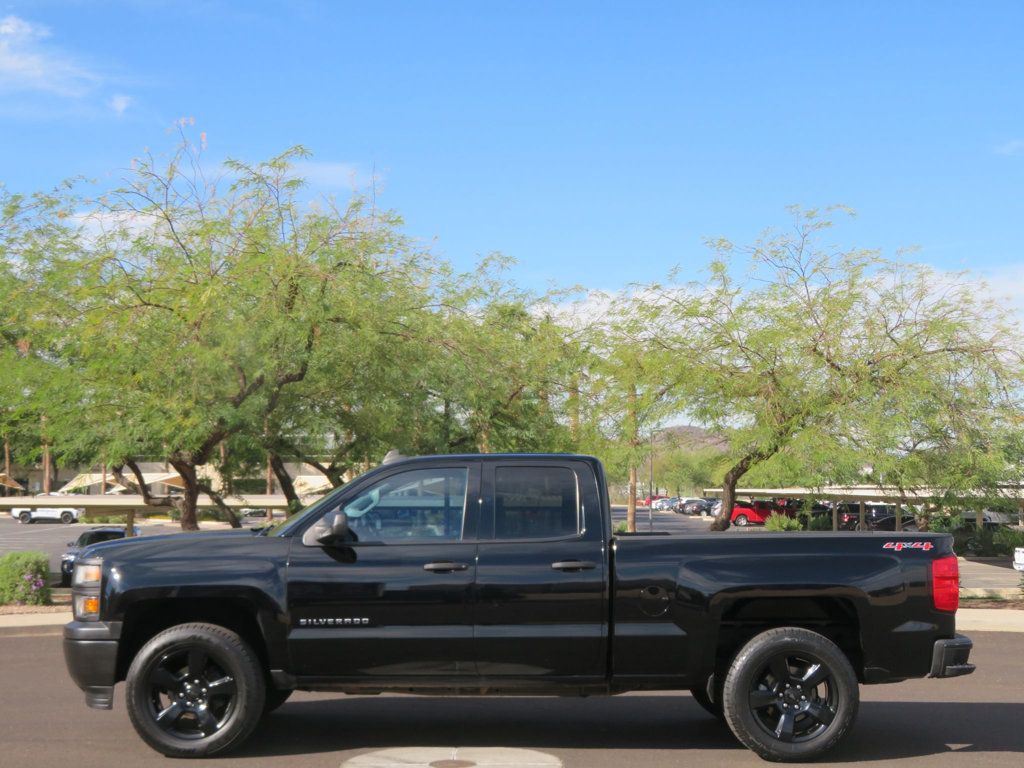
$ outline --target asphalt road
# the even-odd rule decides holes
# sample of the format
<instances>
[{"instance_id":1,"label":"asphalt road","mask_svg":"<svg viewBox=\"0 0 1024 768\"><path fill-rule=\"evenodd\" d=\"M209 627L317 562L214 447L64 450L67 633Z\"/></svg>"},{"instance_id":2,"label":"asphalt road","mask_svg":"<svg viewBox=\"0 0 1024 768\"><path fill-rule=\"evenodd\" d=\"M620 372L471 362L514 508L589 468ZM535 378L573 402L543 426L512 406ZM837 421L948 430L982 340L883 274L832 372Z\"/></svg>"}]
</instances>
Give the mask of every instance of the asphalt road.
<instances>
[{"instance_id":1,"label":"asphalt road","mask_svg":"<svg viewBox=\"0 0 1024 768\"><path fill-rule=\"evenodd\" d=\"M212 762L219 766L333 767L352 761L373 765L378 751L406 747L433 760L437 752L463 748L457 755L468 759L474 747L477 764L487 765L487 755L509 755L493 748L506 747L537 751L571 768L637 768L696 765L706 768L766 765L737 744L726 727L704 713L686 694L632 694L610 698L455 698L396 696L354 697L299 693L268 719L241 752ZM888 686L863 687L860 716L849 738L828 758L831 765L916 766L959 768L1021 765L1024 747L1024 634L976 633L974 659L980 668L974 675L947 680L916 680ZM53 631L23 629L0 634L0 677L5 693L0 699L0 765L11 768L69 765L82 768L168 766L168 760L151 751L135 736L124 709L123 686L118 686L113 712L90 710L64 671L59 638ZM489 764L526 765L495 756Z\"/></svg>"}]
</instances>

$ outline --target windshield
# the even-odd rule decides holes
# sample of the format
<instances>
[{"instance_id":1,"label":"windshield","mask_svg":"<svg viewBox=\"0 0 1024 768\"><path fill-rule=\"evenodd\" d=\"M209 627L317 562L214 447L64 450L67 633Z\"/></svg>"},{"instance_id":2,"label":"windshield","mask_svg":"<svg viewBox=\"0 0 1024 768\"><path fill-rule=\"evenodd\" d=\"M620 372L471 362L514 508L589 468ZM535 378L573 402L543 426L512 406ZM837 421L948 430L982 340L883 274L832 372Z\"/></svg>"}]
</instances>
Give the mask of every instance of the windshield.
<instances>
[{"instance_id":1,"label":"windshield","mask_svg":"<svg viewBox=\"0 0 1024 768\"><path fill-rule=\"evenodd\" d=\"M296 514L259 529L259 534L267 536L284 536L289 535L309 517L314 516L327 504L338 495L347 486L341 486L320 499L314 502Z\"/></svg>"}]
</instances>

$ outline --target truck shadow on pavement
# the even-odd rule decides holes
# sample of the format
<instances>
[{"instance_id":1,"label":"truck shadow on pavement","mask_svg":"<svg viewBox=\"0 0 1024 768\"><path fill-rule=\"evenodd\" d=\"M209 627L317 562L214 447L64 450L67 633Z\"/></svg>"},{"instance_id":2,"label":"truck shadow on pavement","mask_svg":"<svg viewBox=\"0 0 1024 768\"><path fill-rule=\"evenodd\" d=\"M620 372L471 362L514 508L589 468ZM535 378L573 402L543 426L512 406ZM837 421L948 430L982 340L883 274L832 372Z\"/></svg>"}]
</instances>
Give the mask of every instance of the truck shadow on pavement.
<instances>
[{"instance_id":1,"label":"truck shadow on pavement","mask_svg":"<svg viewBox=\"0 0 1024 768\"><path fill-rule=\"evenodd\" d=\"M687 695L634 695L625 697L577 699L527 698L357 697L292 701L267 718L238 756L296 755L359 749L422 746L499 746L524 748L722 750L743 750L726 725L709 716ZM1024 752L1024 703L880 702L863 702L856 725L842 745L824 758L824 762L869 762L956 752Z\"/></svg>"}]
</instances>

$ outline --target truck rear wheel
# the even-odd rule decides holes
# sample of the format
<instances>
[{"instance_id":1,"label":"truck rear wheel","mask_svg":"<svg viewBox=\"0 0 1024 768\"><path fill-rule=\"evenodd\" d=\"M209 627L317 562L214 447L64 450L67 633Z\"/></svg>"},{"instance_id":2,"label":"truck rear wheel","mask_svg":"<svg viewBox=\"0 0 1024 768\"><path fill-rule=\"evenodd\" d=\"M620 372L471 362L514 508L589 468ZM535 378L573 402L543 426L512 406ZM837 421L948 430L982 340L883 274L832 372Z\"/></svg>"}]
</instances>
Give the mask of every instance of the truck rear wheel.
<instances>
[{"instance_id":1,"label":"truck rear wheel","mask_svg":"<svg viewBox=\"0 0 1024 768\"><path fill-rule=\"evenodd\" d=\"M126 678L126 700L129 716L139 736L156 751L170 757L207 757L237 747L252 734L263 711L266 694L263 671L255 653L238 634L212 624L190 623L169 628L150 639L134 658Z\"/></svg>"},{"instance_id":2,"label":"truck rear wheel","mask_svg":"<svg viewBox=\"0 0 1024 768\"><path fill-rule=\"evenodd\" d=\"M826 637L806 629L789 627L769 630L758 635L748 642L734 659L724 682L723 705L726 719L735 736L746 746L766 760L783 762L808 760L830 750L845 736L855 720L859 701L858 682L854 671L844 653Z\"/></svg>"}]
</instances>

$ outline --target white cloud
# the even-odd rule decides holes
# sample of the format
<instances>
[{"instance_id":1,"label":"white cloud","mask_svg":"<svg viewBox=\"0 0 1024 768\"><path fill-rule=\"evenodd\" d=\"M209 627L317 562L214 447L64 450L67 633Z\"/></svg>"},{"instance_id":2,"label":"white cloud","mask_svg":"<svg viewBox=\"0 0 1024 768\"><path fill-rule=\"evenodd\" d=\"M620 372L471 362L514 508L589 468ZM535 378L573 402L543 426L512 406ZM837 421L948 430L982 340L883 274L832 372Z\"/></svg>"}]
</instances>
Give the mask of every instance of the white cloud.
<instances>
[{"instance_id":1,"label":"white cloud","mask_svg":"<svg viewBox=\"0 0 1024 768\"><path fill-rule=\"evenodd\" d=\"M371 177L362 172L354 165L348 163L332 162L299 161L293 164L292 169L295 176L304 179L313 187L332 188L356 188L365 186L372 181Z\"/></svg>"},{"instance_id":2,"label":"white cloud","mask_svg":"<svg viewBox=\"0 0 1024 768\"><path fill-rule=\"evenodd\" d=\"M1024 155L1024 139L1014 139L1006 142L994 148L994 152L997 154L1011 156L1020 155Z\"/></svg>"},{"instance_id":3,"label":"white cloud","mask_svg":"<svg viewBox=\"0 0 1024 768\"><path fill-rule=\"evenodd\" d=\"M0 19L0 92L42 92L64 97L80 98L88 94L101 84L103 78L45 41L52 35L47 27L10 15Z\"/></svg>"},{"instance_id":4,"label":"white cloud","mask_svg":"<svg viewBox=\"0 0 1024 768\"><path fill-rule=\"evenodd\" d=\"M1011 265L1002 267L981 271L979 283L983 284L984 290L998 302L1016 311L1019 317L1024 321L1024 265Z\"/></svg>"},{"instance_id":5,"label":"white cloud","mask_svg":"<svg viewBox=\"0 0 1024 768\"><path fill-rule=\"evenodd\" d=\"M123 115L131 104L132 100L130 96L119 94L115 94L108 102L108 106L119 116Z\"/></svg>"}]
</instances>

